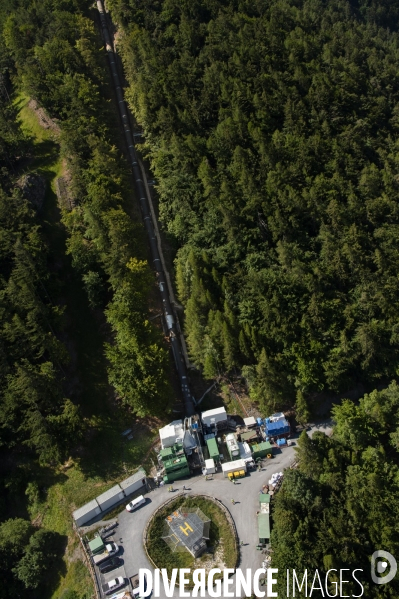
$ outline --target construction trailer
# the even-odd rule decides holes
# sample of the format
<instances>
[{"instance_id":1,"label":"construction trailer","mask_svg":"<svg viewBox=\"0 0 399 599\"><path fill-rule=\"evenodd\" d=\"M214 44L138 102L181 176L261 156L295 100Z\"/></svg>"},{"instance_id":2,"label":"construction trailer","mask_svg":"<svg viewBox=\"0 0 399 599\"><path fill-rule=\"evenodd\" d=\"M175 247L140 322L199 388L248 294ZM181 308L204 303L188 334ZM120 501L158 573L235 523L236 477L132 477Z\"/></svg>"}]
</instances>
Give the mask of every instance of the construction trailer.
<instances>
[{"instance_id":1,"label":"construction trailer","mask_svg":"<svg viewBox=\"0 0 399 599\"><path fill-rule=\"evenodd\" d=\"M206 443L208 448L209 453L209 457L217 462L221 461L220 460L220 454L216 439L215 437L212 437L207 439Z\"/></svg>"},{"instance_id":2,"label":"construction trailer","mask_svg":"<svg viewBox=\"0 0 399 599\"><path fill-rule=\"evenodd\" d=\"M220 407L222 408L217 408L203 412L201 416L202 422L204 426L210 428L210 429L215 428L219 430L227 428L228 419L226 411L224 407Z\"/></svg>"},{"instance_id":3,"label":"construction trailer","mask_svg":"<svg viewBox=\"0 0 399 599\"><path fill-rule=\"evenodd\" d=\"M73 512L73 517L77 526L82 526L99 515L101 512L101 508L95 499L94 499L83 506Z\"/></svg>"},{"instance_id":4,"label":"construction trailer","mask_svg":"<svg viewBox=\"0 0 399 599\"><path fill-rule=\"evenodd\" d=\"M252 456L254 460L268 456L272 456L273 450L272 445L268 442L263 442L261 443L255 444L251 446L252 452Z\"/></svg>"},{"instance_id":5,"label":"construction trailer","mask_svg":"<svg viewBox=\"0 0 399 599\"><path fill-rule=\"evenodd\" d=\"M121 487L123 491L125 496L127 497L146 486L146 474L144 469L140 468L138 471L120 483L120 487Z\"/></svg>"},{"instance_id":6,"label":"construction trailer","mask_svg":"<svg viewBox=\"0 0 399 599\"><path fill-rule=\"evenodd\" d=\"M105 511L120 501L125 498L123 491L119 484L117 484L107 491L106 491L96 498L97 501L100 506L102 511Z\"/></svg>"},{"instance_id":7,"label":"construction trailer","mask_svg":"<svg viewBox=\"0 0 399 599\"><path fill-rule=\"evenodd\" d=\"M259 494L259 501L260 509L258 515L258 533L259 543L263 545L268 543L270 539L270 494Z\"/></svg>"},{"instance_id":8,"label":"construction trailer","mask_svg":"<svg viewBox=\"0 0 399 599\"><path fill-rule=\"evenodd\" d=\"M236 438L234 434L235 433L229 433L225 438L226 445L231 459L232 460L239 458L240 454L240 449Z\"/></svg>"},{"instance_id":9,"label":"construction trailer","mask_svg":"<svg viewBox=\"0 0 399 599\"><path fill-rule=\"evenodd\" d=\"M222 464L222 471L225 478L233 479L245 477L247 470L247 463L242 459L233 461Z\"/></svg>"}]
</instances>

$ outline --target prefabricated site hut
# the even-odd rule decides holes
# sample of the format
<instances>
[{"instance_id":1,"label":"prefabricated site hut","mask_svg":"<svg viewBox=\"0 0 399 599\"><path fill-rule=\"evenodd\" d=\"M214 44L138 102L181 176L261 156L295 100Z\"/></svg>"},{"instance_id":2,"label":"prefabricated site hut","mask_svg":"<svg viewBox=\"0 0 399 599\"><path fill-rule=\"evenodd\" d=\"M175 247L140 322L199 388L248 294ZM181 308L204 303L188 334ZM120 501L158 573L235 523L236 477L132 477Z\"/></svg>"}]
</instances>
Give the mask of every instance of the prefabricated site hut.
<instances>
[{"instance_id":1,"label":"prefabricated site hut","mask_svg":"<svg viewBox=\"0 0 399 599\"><path fill-rule=\"evenodd\" d=\"M119 484L117 484L97 497L96 499L101 508L102 512L110 508L117 503L122 500L125 496Z\"/></svg>"},{"instance_id":2,"label":"prefabricated site hut","mask_svg":"<svg viewBox=\"0 0 399 599\"><path fill-rule=\"evenodd\" d=\"M222 429L227 427L227 414L225 408L221 407L222 408L217 408L203 412L201 416L202 421L205 426L210 428L216 426L217 429Z\"/></svg>"},{"instance_id":3,"label":"prefabricated site hut","mask_svg":"<svg viewBox=\"0 0 399 599\"><path fill-rule=\"evenodd\" d=\"M101 509L95 498L93 500L83 506L79 508L73 512L73 517L77 526L82 526L88 522L93 519L101 513Z\"/></svg>"},{"instance_id":4,"label":"prefabricated site hut","mask_svg":"<svg viewBox=\"0 0 399 599\"><path fill-rule=\"evenodd\" d=\"M120 483L120 487L121 487L123 491L125 496L127 497L131 495L137 491L142 489L146 484L146 474L143 468L140 468L138 471Z\"/></svg>"}]
</instances>

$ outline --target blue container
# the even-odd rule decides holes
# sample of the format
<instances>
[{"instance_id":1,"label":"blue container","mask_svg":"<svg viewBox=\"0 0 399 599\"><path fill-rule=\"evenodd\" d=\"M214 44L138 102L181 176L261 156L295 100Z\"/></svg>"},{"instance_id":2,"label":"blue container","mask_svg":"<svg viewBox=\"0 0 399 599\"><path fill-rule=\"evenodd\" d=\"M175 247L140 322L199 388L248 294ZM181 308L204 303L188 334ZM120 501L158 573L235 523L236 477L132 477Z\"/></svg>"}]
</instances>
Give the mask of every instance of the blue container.
<instances>
[{"instance_id":1,"label":"blue container","mask_svg":"<svg viewBox=\"0 0 399 599\"><path fill-rule=\"evenodd\" d=\"M266 424L270 422L270 418L266 418L265 420Z\"/></svg>"},{"instance_id":2,"label":"blue container","mask_svg":"<svg viewBox=\"0 0 399 599\"><path fill-rule=\"evenodd\" d=\"M285 419L284 419L274 422L270 422L266 424L266 431L268 435L278 436L290 432L290 427L288 421Z\"/></svg>"},{"instance_id":3,"label":"blue container","mask_svg":"<svg viewBox=\"0 0 399 599\"><path fill-rule=\"evenodd\" d=\"M263 423L263 422L262 418L258 417L257 420L258 427L259 425L260 427Z\"/></svg>"},{"instance_id":4,"label":"blue container","mask_svg":"<svg viewBox=\"0 0 399 599\"><path fill-rule=\"evenodd\" d=\"M286 439L284 438L280 439L277 440L277 445L280 446L286 445Z\"/></svg>"}]
</instances>

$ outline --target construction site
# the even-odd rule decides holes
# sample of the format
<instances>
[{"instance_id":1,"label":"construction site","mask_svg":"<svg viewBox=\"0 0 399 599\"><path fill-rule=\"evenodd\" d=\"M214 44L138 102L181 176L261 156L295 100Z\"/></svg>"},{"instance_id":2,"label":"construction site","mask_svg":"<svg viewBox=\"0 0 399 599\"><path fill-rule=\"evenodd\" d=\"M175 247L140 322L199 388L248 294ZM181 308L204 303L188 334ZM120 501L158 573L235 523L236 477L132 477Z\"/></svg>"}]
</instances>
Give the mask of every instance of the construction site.
<instances>
[{"instance_id":1,"label":"construction site","mask_svg":"<svg viewBox=\"0 0 399 599\"><path fill-rule=\"evenodd\" d=\"M228 415L224 407L220 407L180 420L175 420L159 430L161 448L158 453L158 461L155 481L157 485L169 484L192 475L202 473L205 477L222 471L224 476L231 480L244 477L248 471L257 467L257 463L265 458L271 460L276 449L290 444L290 425L283 413L274 414L266 419L250 417L239 420Z\"/></svg>"}]
</instances>

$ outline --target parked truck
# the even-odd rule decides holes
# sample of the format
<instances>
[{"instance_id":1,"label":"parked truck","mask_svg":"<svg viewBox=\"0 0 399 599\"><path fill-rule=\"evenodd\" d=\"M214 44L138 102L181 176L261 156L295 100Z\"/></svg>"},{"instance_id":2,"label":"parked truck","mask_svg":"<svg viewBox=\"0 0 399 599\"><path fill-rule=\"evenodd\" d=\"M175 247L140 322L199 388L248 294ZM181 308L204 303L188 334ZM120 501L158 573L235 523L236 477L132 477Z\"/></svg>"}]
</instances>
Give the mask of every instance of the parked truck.
<instances>
[{"instance_id":1,"label":"parked truck","mask_svg":"<svg viewBox=\"0 0 399 599\"><path fill-rule=\"evenodd\" d=\"M119 552L119 547L114 542L106 543L105 545L101 538L102 537L97 537L89 543L89 547L92 553L93 563L96 565L98 565Z\"/></svg>"}]
</instances>

